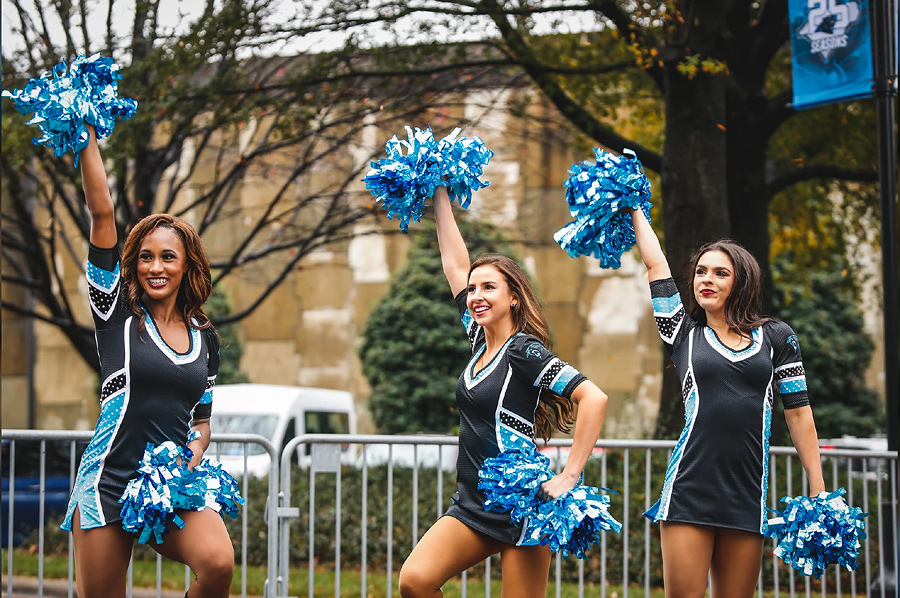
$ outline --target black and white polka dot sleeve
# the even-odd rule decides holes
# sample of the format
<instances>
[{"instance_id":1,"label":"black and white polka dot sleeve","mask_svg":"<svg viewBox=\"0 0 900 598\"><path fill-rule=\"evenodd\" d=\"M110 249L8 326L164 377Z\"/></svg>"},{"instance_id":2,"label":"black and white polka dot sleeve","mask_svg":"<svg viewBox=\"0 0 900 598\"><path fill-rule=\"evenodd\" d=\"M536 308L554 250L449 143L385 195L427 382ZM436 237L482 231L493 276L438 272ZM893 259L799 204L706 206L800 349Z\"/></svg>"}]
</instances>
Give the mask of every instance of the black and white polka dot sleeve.
<instances>
[{"instance_id":1,"label":"black and white polka dot sleeve","mask_svg":"<svg viewBox=\"0 0 900 598\"><path fill-rule=\"evenodd\" d=\"M650 283L653 312L660 336L667 351L670 355L679 344L687 337L687 333L697 324L686 312L680 294L673 278L664 279L657 280Z\"/></svg>"},{"instance_id":2,"label":"black and white polka dot sleeve","mask_svg":"<svg viewBox=\"0 0 900 598\"><path fill-rule=\"evenodd\" d=\"M108 328L120 323L121 317L121 308L120 291L121 287L119 255L117 248L100 248L90 244L86 269L86 274L90 304L96 329Z\"/></svg>"}]
</instances>

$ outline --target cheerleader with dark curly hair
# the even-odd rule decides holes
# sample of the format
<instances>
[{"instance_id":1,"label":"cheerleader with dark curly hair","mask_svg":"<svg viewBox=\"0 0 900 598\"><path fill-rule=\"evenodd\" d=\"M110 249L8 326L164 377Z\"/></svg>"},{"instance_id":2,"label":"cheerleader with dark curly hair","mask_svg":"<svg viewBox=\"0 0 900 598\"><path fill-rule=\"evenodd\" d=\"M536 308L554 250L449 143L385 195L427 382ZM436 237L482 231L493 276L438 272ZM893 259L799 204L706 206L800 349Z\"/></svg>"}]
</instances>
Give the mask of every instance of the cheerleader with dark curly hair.
<instances>
[{"instance_id":1,"label":"cheerleader with dark curly hair","mask_svg":"<svg viewBox=\"0 0 900 598\"><path fill-rule=\"evenodd\" d=\"M84 191L91 221L87 279L101 367L100 413L92 439L83 456L63 527L73 533L78 596L87 598L126 596L126 576L135 536L122 528L119 499L141 460L148 442L155 445L168 441L187 446L193 453L188 468L199 464L209 443L212 390L218 369L219 339L202 307L212 290L209 262L196 230L182 219L165 214L150 215L138 222L125 240L122 258L118 256L115 210L93 127L89 127L91 140L80 156ZM187 593L191 598L218 598L228 596L233 576L234 550L223 521L213 509L177 512L184 522L183 529L171 524L163 542L149 542L160 555L188 565L196 576Z\"/></svg>"}]
</instances>

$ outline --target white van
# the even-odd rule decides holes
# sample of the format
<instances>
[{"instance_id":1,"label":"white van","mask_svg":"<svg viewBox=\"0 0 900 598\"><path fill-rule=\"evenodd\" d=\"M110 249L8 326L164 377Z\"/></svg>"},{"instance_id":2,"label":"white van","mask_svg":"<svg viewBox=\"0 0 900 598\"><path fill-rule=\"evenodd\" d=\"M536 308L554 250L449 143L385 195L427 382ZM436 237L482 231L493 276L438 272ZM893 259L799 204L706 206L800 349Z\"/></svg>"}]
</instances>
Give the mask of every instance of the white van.
<instances>
[{"instance_id":1,"label":"white van","mask_svg":"<svg viewBox=\"0 0 900 598\"><path fill-rule=\"evenodd\" d=\"M356 415L352 396L349 392L317 388L254 384L217 385L214 390L211 424L212 434L227 433L258 434L271 440L280 453L291 439L301 434L356 434ZM244 470L244 444L237 443L212 443L206 455L218 459L229 473L239 478ZM269 472L270 459L268 453L259 445L247 444L247 471L252 475L261 477ZM309 446L300 445L297 451L297 464L302 467L308 466L310 450ZM342 445L342 460L351 463L354 457L350 445Z\"/></svg>"}]
</instances>

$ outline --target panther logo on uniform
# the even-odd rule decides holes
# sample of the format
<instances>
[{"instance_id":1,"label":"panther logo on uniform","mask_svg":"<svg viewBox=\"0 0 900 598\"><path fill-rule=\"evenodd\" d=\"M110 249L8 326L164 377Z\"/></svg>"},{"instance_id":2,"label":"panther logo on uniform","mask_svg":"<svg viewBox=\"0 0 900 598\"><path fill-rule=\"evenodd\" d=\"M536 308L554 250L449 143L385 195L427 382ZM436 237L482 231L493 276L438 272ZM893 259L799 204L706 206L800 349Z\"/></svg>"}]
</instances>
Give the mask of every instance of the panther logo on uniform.
<instances>
[{"instance_id":1,"label":"panther logo on uniform","mask_svg":"<svg viewBox=\"0 0 900 598\"><path fill-rule=\"evenodd\" d=\"M527 345L525 349L525 353L527 357L532 358L541 359L543 356L543 348L541 344L537 342L532 342Z\"/></svg>"},{"instance_id":2,"label":"panther logo on uniform","mask_svg":"<svg viewBox=\"0 0 900 598\"><path fill-rule=\"evenodd\" d=\"M793 348L796 354L799 350L799 343L797 335L792 335L787 339L786 343L791 345Z\"/></svg>"}]
</instances>

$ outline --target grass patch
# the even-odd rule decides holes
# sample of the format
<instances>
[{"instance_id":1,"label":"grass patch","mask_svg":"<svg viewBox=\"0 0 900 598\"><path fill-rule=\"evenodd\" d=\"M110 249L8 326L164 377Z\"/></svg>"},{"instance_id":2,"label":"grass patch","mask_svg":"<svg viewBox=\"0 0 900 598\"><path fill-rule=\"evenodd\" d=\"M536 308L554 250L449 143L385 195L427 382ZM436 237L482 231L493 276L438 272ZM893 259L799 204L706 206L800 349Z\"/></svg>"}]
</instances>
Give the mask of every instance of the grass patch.
<instances>
[{"instance_id":1,"label":"grass patch","mask_svg":"<svg viewBox=\"0 0 900 598\"><path fill-rule=\"evenodd\" d=\"M161 588L168 590L184 590L185 566L163 558L161 564ZM24 549L16 549L13 553L13 573L17 576L36 577L38 572L38 555ZM133 563L133 586L155 588L157 584L157 562L138 560ZM335 594L335 573L333 569L317 568L314 573L314 598L332 598ZM45 555L43 562L43 579L66 579L68 574L68 558L64 555ZM361 571L342 569L340 577L340 595L350 597L361 596ZM387 576L382 572L367 571L366 582L366 598L387 598ZM306 596L308 592L308 567L291 567L289 589L289 595ZM248 566L246 584L248 596L262 595L266 576L265 568ZM467 596L485 596L485 585L483 576L479 570L479 575L469 574L466 586ZM458 577L448 581L443 588L445 598L460 598L462 594L462 579ZM562 582L561 597L566 598L576 598L578 594L578 583ZM241 591L241 567L236 565L231 594L239 597ZM585 596L601 597L600 585L586 583L584 589ZM622 586L608 585L606 589L606 597L622 596ZM491 596L501 596L501 580L491 579ZM394 588L392 596L398 596L397 583L398 575L395 571L390 580ZM7 552L4 548L2 552L2 572L7 575ZM663 589L651 589L651 598L664 598ZM556 587L552 578L546 595L556 597ZM643 595L643 587L635 586L629 590L632 595Z\"/></svg>"}]
</instances>

